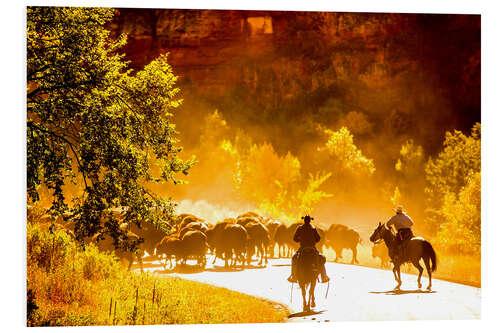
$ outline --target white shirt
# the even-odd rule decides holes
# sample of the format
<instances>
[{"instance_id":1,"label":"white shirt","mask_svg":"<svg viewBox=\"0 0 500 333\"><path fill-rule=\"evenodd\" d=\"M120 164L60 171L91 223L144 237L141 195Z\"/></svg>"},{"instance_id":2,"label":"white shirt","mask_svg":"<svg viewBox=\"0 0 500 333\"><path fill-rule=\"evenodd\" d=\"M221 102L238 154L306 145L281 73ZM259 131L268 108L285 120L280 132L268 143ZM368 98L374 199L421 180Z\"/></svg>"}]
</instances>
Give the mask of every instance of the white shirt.
<instances>
[{"instance_id":1,"label":"white shirt","mask_svg":"<svg viewBox=\"0 0 500 333\"><path fill-rule=\"evenodd\" d=\"M392 217L386 222L386 226L390 229L390 228L393 224L397 230L404 228L410 228L414 224L411 218L405 214L403 213L398 213Z\"/></svg>"}]
</instances>

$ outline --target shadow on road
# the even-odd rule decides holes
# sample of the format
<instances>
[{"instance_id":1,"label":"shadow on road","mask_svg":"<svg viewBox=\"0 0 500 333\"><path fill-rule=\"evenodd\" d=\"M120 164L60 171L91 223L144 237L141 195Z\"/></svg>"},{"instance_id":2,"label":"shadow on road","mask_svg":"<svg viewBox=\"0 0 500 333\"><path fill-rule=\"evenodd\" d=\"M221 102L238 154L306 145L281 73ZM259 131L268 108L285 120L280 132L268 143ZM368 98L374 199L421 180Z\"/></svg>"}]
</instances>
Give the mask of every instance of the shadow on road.
<instances>
[{"instance_id":1,"label":"shadow on road","mask_svg":"<svg viewBox=\"0 0 500 333\"><path fill-rule=\"evenodd\" d=\"M372 291L368 293L375 294L394 295L414 294L427 294L436 293L436 291L431 291L416 289L418 290L400 290L394 289L396 290L382 291Z\"/></svg>"},{"instance_id":2,"label":"shadow on road","mask_svg":"<svg viewBox=\"0 0 500 333\"><path fill-rule=\"evenodd\" d=\"M289 315L288 318L305 317L313 315L320 314L326 311L324 310L319 311L309 310L311 311L306 311L295 313Z\"/></svg>"},{"instance_id":3,"label":"shadow on road","mask_svg":"<svg viewBox=\"0 0 500 333\"><path fill-rule=\"evenodd\" d=\"M152 271L155 273L164 274L180 273L183 274L193 274L202 272L206 269L203 268L198 265L176 265L174 268L170 269L160 269Z\"/></svg>"}]
</instances>

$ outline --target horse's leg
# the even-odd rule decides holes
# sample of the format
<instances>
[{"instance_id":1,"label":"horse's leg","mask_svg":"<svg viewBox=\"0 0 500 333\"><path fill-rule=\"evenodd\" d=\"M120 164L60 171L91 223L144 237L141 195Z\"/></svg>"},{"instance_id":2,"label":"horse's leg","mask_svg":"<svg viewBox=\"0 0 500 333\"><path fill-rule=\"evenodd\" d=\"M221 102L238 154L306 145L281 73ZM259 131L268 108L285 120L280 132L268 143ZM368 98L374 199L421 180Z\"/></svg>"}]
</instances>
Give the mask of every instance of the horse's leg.
<instances>
[{"instance_id":1,"label":"horse's leg","mask_svg":"<svg viewBox=\"0 0 500 333\"><path fill-rule=\"evenodd\" d=\"M315 280L311 283L309 291L310 295L310 303L312 308L316 307L315 300L315 291L316 279L313 279Z\"/></svg>"},{"instance_id":2,"label":"horse's leg","mask_svg":"<svg viewBox=\"0 0 500 333\"><path fill-rule=\"evenodd\" d=\"M401 273L400 269L401 265L398 265L397 269L398 281L399 285L398 283L398 290L402 284Z\"/></svg>"},{"instance_id":3,"label":"horse's leg","mask_svg":"<svg viewBox=\"0 0 500 333\"><path fill-rule=\"evenodd\" d=\"M308 307L306 300L306 285L304 283L300 282L299 281L299 285L301 289L303 300L303 311L305 312L309 310Z\"/></svg>"},{"instance_id":4,"label":"horse's leg","mask_svg":"<svg viewBox=\"0 0 500 333\"><path fill-rule=\"evenodd\" d=\"M399 289L399 288L401 284L399 280L397 275L397 271L399 267L399 266L394 265L393 270L394 277L396 281L398 284L395 288L395 289Z\"/></svg>"},{"instance_id":5,"label":"horse's leg","mask_svg":"<svg viewBox=\"0 0 500 333\"><path fill-rule=\"evenodd\" d=\"M432 286L432 271L430 265L430 257L429 259L428 257L424 259L424 261L428 275L429 281L429 283L426 289L430 291Z\"/></svg>"},{"instance_id":6,"label":"horse's leg","mask_svg":"<svg viewBox=\"0 0 500 333\"><path fill-rule=\"evenodd\" d=\"M417 280L419 290L422 286L421 282L421 278L423 271L423 269L419 262L419 259L413 258L412 263L418 270L419 272L418 278Z\"/></svg>"}]
</instances>

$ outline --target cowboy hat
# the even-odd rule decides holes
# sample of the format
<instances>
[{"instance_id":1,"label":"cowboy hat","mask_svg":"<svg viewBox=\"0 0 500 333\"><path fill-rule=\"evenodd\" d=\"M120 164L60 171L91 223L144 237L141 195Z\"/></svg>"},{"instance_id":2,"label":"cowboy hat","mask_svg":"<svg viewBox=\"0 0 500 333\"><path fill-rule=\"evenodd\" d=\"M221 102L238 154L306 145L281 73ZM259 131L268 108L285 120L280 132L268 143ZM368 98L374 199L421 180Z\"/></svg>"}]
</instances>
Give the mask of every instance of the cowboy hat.
<instances>
[{"instance_id":1,"label":"cowboy hat","mask_svg":"<svg viewBox=\"0 0 500 333\"><path fill-rule=\"evenodd\" d=\"M315 219L311 217L307 214L307 215L301 217L301 219L305 221L306 222L313 220Z\"/></svg>"},{"instance_id":2,"label":"cowboy hat","mask_svg":"<svg viewBox=\"0 0 500 333\"><path fill-rule=\"evenodd\" d=\"M407 213L404 210L402 205L399 205L395 208L392 209L397 213Z\"/></svg>"}]
</instances>

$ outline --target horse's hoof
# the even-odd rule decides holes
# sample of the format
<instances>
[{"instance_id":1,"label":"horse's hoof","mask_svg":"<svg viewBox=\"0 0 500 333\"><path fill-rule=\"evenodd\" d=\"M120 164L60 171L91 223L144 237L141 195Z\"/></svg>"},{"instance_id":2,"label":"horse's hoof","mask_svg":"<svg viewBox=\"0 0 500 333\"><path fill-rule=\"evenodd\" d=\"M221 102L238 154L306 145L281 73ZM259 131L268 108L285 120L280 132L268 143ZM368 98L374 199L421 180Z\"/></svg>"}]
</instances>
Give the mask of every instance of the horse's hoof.
<instances>
[{"instance_id":1,"label":"horse's hoof","mask_svg":"<svg viewBox=\"0 0 500 333\"><path fill-rule=\"evenodd\" d=\"M316 307L316 305L314 301L313 301L311 305L312 308Z\"/></svg>"},{"instance_id":2,"label":"horse's hoof","mask_svg":"<svg viewBox=\"0 0 500 333\"><path fill-rule=\"evenodd\" d=\"M418 283L418 287L419 289L422 288L422 284L420 283Z\"/></svg>"},{"instance_id":3,"label":"horse's hoof","mask_svg":"<svg viewBox=\"0 0 500 333\"><path fill-rule=\"evenodd\" d=\"M429 286L425 289L427 289L427 291L431 291L431 286Z\"/></svg>"}]
</instances>

